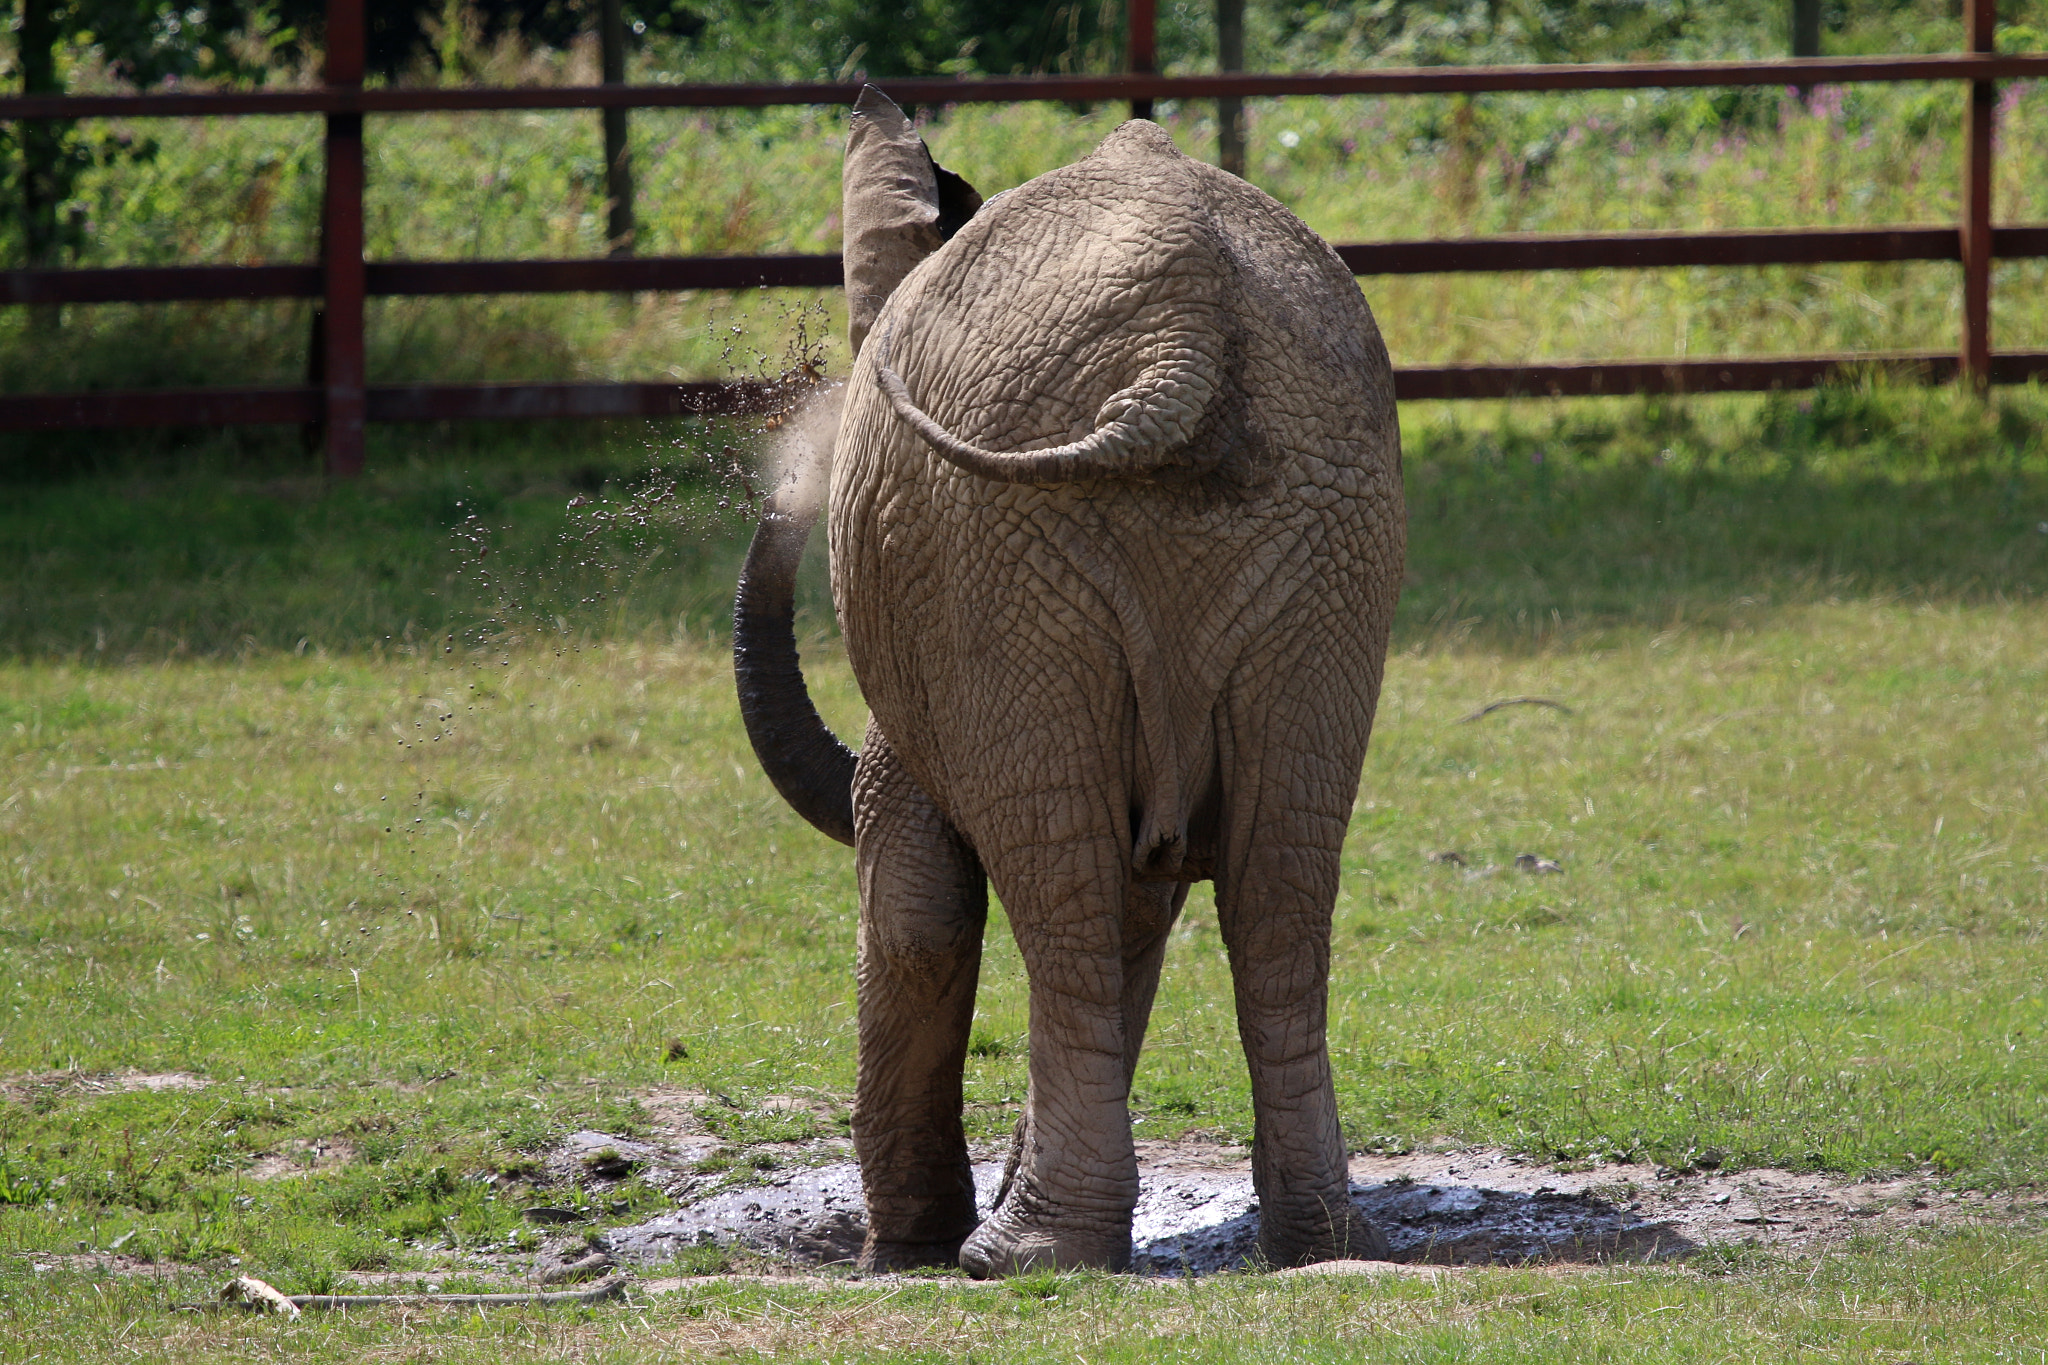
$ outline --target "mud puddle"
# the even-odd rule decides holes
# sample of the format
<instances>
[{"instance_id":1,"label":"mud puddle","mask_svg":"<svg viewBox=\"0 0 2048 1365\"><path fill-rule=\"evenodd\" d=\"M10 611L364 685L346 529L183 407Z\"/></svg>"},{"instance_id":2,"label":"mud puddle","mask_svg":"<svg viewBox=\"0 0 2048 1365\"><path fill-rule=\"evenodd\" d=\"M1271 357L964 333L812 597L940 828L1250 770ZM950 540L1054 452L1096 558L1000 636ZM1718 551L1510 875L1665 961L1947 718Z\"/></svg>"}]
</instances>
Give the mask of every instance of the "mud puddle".
<instances>
[{"instance_id":1,"label":"mud puddle","mask_svg":"<svg viewBox=\"0 0 2048 1365\"><path fill-rule=\"evenodd\" d=\"M1855 1233L2048 1213L2042 1196L1989 1196L1942 1191L1932 1174L1862 1181L1769 1169L1675 1175L1646 1164L1608 1164L1569 1172L1487 1148L1353 1158L1351 1195L1359 1210L1386 1234L1395 1260L1443 1265L1668 1259L1711 1248L1757 1246L1796 1250L1842 1240ZM603 1232L603 1245L615 1261L652 1267L698 1245L731 1245L797 1267L847 1266L856 1258L865 1230L859 1170L842 1144L824 1144L753 1159L790 1164L759 1171L725 1148L728 1167L708 1177L700 1171L717 1142L700 1137L645 1144L580 1132L559 1153L562 1171L604 1169L659 1185L678 1203L675 1211ZM1139 1143L1141 1193L1134 1224L1135 1272L1170 1276L1211 1274L1249 1264L1256 1253L1257 1209L1246 1149L1195 1142ZM973 1169L985 1213L1000 1180L1001 1164L991 1151Z\"/></svg>"}]
</instances>

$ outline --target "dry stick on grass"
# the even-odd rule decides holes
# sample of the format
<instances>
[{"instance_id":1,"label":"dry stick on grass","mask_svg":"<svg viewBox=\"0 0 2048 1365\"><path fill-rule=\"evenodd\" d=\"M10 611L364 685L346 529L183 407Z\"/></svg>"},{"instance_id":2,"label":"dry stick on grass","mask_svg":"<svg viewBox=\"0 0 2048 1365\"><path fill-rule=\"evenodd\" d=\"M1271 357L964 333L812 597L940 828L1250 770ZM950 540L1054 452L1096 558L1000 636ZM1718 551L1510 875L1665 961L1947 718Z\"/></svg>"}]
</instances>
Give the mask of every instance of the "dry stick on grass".
<instances>
[{"instance_id":1,"label":"dry stick on grass","mask_svg":"<svg viewBox=\"0 0 2048 1365\"><path fill-rule=\"evenodd\" d=\"M1492 702L1459 719L1456 724L1471 723L1497 710L1515 706L1538 706L1556 710L1567 715L1573 714L1572 708L1554 699L1530 696L1503 699Z\"/></svg>"},{"instance_id":2,"label":"dry stick on grass","mask_svg":"<svg viewBox=\"0 0 2048 1365\"><path fill-rule=\"evenodd\" d=\"M628 1277L619 1275L583 1290L517 1293L437 1293L369 1295L285 1295L291 1305L301 1310L336 1310L363 1307L400 1306L495 1306L499 1307L588 1305L623 1296ZM203 1312L255 1306L238 1299L174 1305L173 1311Z\"/></svg>"},{"instance_id":3,"label":"dry stick on grass","mask_svg":"<svg viewBox=\"0 0 2048 1365\"><path fill-rule=\"evenodd\" d=\"M852 1324L853 1320L872 1309L894 1298L911 1286L903 1284L878 1297L846 1310L833 1314L830 1320L833 1327L837 1329L843 1329Z\"/></svg>"}]
</instances>

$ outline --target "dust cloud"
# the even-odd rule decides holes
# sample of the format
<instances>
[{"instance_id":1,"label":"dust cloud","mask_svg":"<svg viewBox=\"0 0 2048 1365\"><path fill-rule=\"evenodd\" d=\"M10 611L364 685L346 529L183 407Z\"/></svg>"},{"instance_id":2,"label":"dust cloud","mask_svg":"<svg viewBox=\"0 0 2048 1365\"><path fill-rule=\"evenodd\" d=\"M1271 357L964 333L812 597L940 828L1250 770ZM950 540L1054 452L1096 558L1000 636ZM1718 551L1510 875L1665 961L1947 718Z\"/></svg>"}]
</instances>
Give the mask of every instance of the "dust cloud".
<instances>
[{"instance_id":1,"label":"dust cloud","mask_svg":"<svg viewBox=\"0 0 2048 1365\"><path fill-rule=\"evenodd\" d=\"M770 483L769 493L777 510L794 519L811 520L822 510L829 485L833 451L839 427L845 389L843 381L820 386L799 401L772 431L763 451L765 471Z\"/></svg>"}]
</instances>

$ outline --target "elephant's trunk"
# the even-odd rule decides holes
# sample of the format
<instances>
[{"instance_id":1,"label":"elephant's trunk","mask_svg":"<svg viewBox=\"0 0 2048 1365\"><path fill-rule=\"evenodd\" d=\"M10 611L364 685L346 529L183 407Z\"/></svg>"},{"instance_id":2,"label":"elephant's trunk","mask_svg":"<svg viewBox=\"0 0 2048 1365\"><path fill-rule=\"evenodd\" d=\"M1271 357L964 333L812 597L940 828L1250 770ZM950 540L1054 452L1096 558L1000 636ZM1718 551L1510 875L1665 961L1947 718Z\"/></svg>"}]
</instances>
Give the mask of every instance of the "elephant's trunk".
<instances>
[{"instance_id":1,"label":"elephant's trunk","mask_svg":"<svg viewBox=\"0 0 2048 1365\"><path fill-rule=\"evenodd\" d=\"M819 509L813 504L784 512L773 498L752 540L740 580L735 607L734 658L739 703L749 738L766 774L782 797L817 830L849 846L855 842L851 789L857 757L825 725L810 699L800 665L794 631L794 604L797 573Z\"/></svg>"},{"instance_id":2,"label":"elephant's trunk","mask_svg":"<svg viewBox=\"0 0 2048 1365\"><path fill-rule=\"evenodd\" d=\"M962 440L919 408L892 364L896 324L878 338L875 373L896 414L951 464L969 474L1006 483L1053 485L1092 479L1132 477L1184 462L1174 458L1192 439L1219 387L1218 365L1203 337L1193 332L1169 339L1166 352L1133 384L1110 397L1097 412L1097 428L1083 439L1050 449L1012 453L990 451Z\"/></svg>"}]
</instances>

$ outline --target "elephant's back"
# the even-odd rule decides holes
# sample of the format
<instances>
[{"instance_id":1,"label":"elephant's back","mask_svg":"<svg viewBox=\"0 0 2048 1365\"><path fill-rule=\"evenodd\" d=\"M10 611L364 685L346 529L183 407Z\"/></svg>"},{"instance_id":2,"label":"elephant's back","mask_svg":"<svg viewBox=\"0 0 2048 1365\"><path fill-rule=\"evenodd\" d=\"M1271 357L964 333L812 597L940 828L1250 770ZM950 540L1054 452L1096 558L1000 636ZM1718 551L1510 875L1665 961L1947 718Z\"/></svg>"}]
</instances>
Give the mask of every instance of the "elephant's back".
<instances>
[{"instance_id":1,"label":"elephant's back","mask_svg":"<svg viewBox=\"0 0 2048 1365\"><path fill-rule=\"evenodd\" d=\"M1391 363L1374 317L1355 280L1334 249L1287 208L1249 183L1202 162L1188 163L1201 187L1231 276L1243 366L1238 377L1246 401L1271 439L1283 445L1288 456L1283 477L1292 486L1337 487L1349 496L1377 499L1398 493L1399 448Z\"/></svg>"},{"instance_id":2,"label":"elephant's back","mask_svg":"<svg viewBox=\"0 0 2048 1365\"><path fill-rule=\"evenodd\" d=\"M1102 404L1139 376L1167 336L1215 334L1225 370L1215 409L1180 463L1209 470L1211 490L1251 502L1299 485L1381 497L1399 478L1391 367L1371 311L1337 253L1285 207L1244 181L1181 155L1157 126L1134 121L1115 132L1094 155L995 197L948 243L903 280L876 327L919 406L969 445L1022 453L1083 439L1097 426ZM991 485L954 470L905 426L891 421L868 360L856 365L850 414L876 439L861 446L889 465L871 472L987 497ZM1131 480L1097 490L1101 496L1181 487L1183 480Z\"/></svg>"},{"instance_id":3,"label":"elephant's back","mask_svg":"<svg viewBox=\"0 0 2048 1365\"><path fill-rule=\"evenodd\" d=\"M1229 332L1224 382L1197 440L1211 443L1197 474L1043 487L999 483L955 469L898 418L877 384L873 340L852 372L836 458L831 518L834 588L851 659L877 717L932 794L945 802L938 749L925 753L920 734L949 734L945 762L958 763L966 733L996 737L1028 713L1122 708L1140 653L1152 652L1177 750L1190 761L1238 655L1274 632L1313 630L1338 667L1374 676L1401 569L1399 458L1390 369L1371 313L1337 255L1284 207L1241 181L1178 155L1152 125L1128 124L1095 156L999 196L899 286L870 337L894 327L892 361L922 408L964 441L999 452L1041 449L1087 435L1103 402L1134 379L1149 340L1187 311Z\"/></svg>"},{"instance_id":4,"label":"elephant's back","mask_svg":"<svg viewBox=\"0 0 2048 1365\"><path fill-rule=\"evenodd\" d=\"M984 553L992 521L1016 528L1051 504L1084 504L1127 534L1185 536L1226 557L1283 523L1344 543L1339 555L1398 565L1403 550L1398 426L1389 358L1370 308L1337 253L1288 209L1245 181L1180 154L1157 126L1137 120L1118 129L1095 154L992 198L952 239L905 278L876 324L917 404L961 440L991 451L1028 452L1082 439L1095 429L1103 403L1135 380L1161 333L1201 326L1224 334L1222 385L1184 463L1206 472L1102 481L1050 490L1005 485L956 469L894 414L875 377L876 346L864 351L851 376L834 498L846 513L884 518L897 545L929 535L947 543L937 553Z\"/></svg>"}]
</instances>

